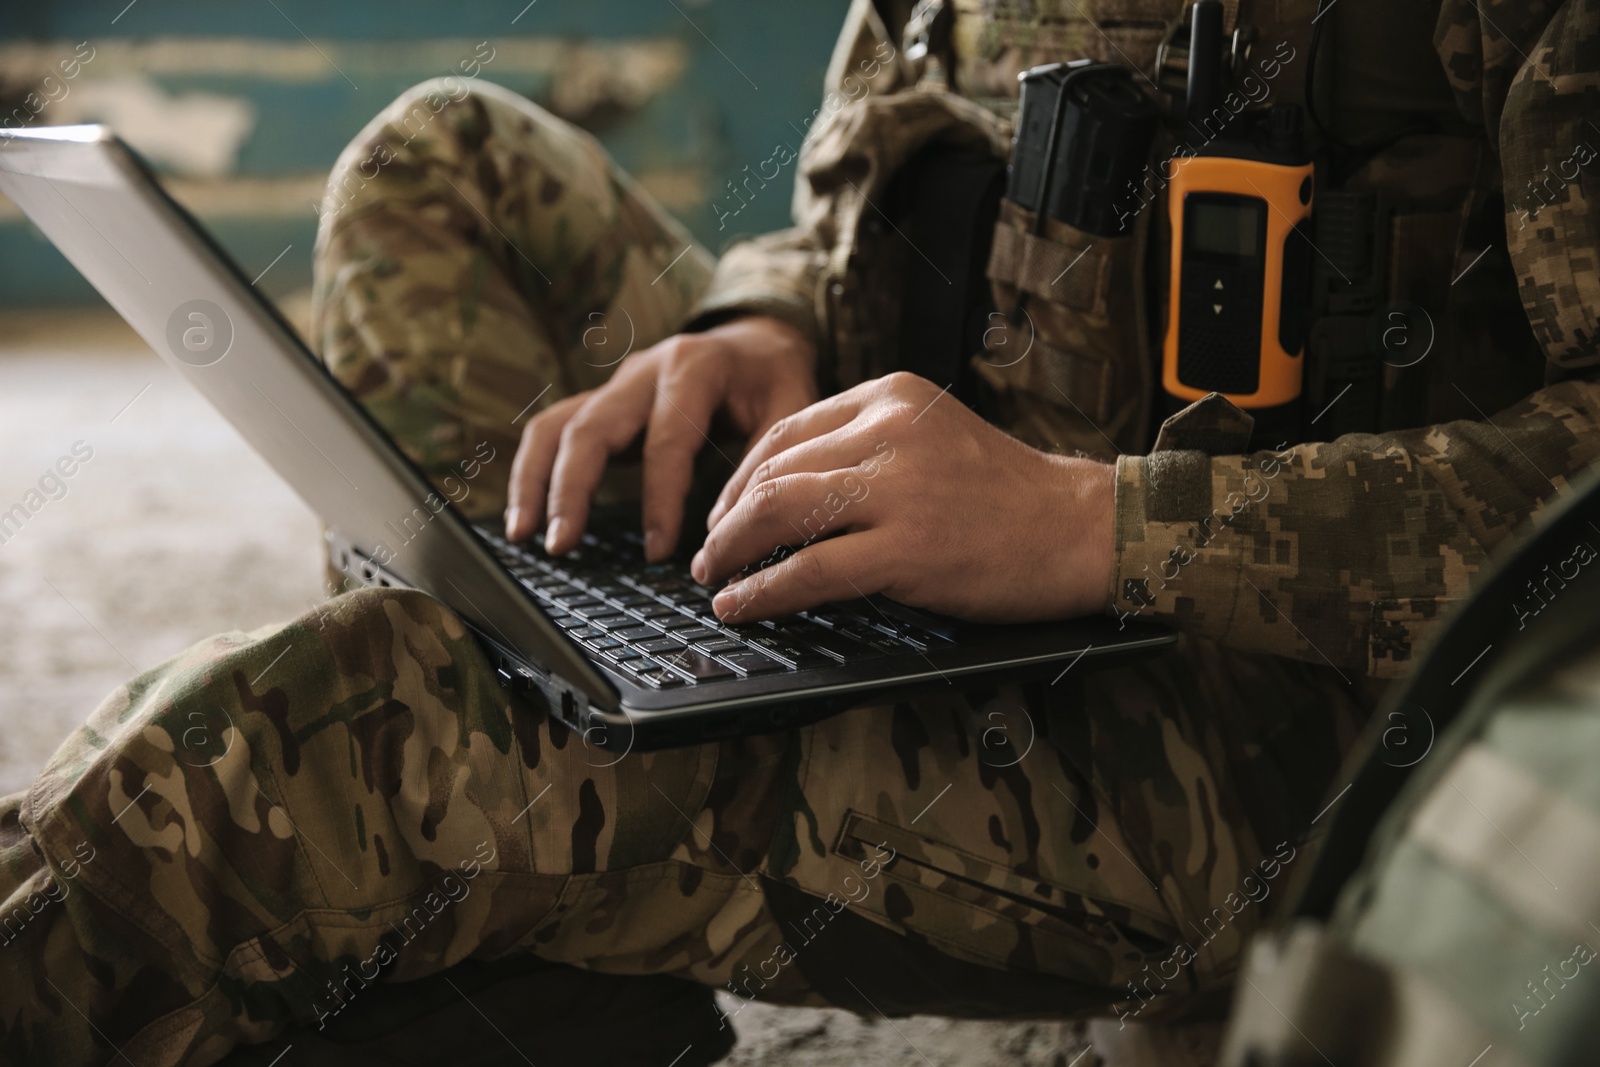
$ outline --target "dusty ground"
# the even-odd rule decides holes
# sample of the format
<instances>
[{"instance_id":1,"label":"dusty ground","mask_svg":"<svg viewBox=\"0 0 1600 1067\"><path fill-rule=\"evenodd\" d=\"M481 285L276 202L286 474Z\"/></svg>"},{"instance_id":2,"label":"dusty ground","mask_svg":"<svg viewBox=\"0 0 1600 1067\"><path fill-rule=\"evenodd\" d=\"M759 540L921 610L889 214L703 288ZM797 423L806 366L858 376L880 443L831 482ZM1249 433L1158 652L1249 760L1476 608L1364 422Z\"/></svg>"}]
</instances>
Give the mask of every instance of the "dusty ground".
<instances>
[{"instance_id":1,"label":"dusty ground","mask_svg":"<svg viewBox=\"0 0 1600 1067\"><path fill-rule=\"evenodd\" d=\"M0 513L19 502L51 464L77 446L93 455L67 482L65 495L46 504L0 551L0 789L9 792L24 786L63 738L120 680L213 632L249 628L292 617L319 593L318 525L313 515L212 409L109 313L0 318ZM752 1007L736 1016L742 1042L729 1064L831 1067L902 1063L942 1067L1092 1067L1098 1056L1080 1057L1082 1042L1054 1024L988 1024L927 1018L863 1020L840 1012Z\"/></svg>"}]
</instances>

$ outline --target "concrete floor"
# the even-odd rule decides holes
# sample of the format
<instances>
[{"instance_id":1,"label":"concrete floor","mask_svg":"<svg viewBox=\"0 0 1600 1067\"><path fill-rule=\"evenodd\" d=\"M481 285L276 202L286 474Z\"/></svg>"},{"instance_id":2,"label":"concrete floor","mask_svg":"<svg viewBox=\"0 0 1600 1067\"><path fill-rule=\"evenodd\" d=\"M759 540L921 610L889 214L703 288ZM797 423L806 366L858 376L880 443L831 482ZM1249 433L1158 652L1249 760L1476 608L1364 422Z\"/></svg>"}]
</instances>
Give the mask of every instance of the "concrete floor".
<instances>
[{"instance_id":1,"label":"concrete floor","mask_svg":"<svg viewBox=\"0 0 1600 1067\"><path fill-rule=\"evenodd\" d=\"M110 312L0 316L0 513L20 501L54 462L80 442L94 454L66 483L65 495L44 505L0 550L0 708L0 788L9 793L26 785L60 741L123 679L213 632L254 627L295 616L319 594L318 520L217 414ZM866 1020L841 1012L751 1006L736 1016L742 1042L728 1064L797 1067L856 1067L860 1064L922 1064L931 1067L1095 1067L1071 1028L1049 1023L977 1023L928 1018ZM288 309L303 315L303 300Z\"/></svg>"}]
</instances>

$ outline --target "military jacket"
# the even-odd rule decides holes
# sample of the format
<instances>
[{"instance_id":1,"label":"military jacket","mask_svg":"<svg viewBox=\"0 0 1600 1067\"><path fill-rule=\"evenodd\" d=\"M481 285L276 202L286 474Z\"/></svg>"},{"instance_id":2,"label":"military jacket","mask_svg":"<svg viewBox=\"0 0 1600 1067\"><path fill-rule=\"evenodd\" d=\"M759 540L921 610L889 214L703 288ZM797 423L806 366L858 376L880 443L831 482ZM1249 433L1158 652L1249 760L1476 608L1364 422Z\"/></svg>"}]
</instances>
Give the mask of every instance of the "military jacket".
<instances>
[{"instance_id":1,"label":"military jacket","mask_svg":"<svg viewBox=\"0 0 1600 1067\"><path fill-rule=\"evenodd\" d=\"M1439 72L1451 123L1395 139L1350 177L1348 185L1398 188L1428 209L1387 235L1400 296L1421 302L1431 321L1421 415L1412 425L1245 453L1237 413L1203 402L1174 418L1156 441L1149 404L1160 359L1145 322L1151 258L1164 255L1162 182L1152 181L1130 236L1099 243L1073 271L1073 295L1057 306L1056 344L1014 366L977 368L1006 401L1001 425L1036 447L1097 454L1116 462L1115 569L1105 608L1118 617L1169 621L1237 648L1331 664L1348 676L1390 677L1405 669L1441 614L1470 589L1497 543L1557 495L1600 451L1600 343L1600 213L1591 208L1600 174L1600 0L1530 4L1447 0L1438 8L1343 1L1337 42L1319 54L1318 83L1341 56L1359 60L1387 41L1421 54L1415 62L1383 60L1348 94L1406 110L1384 79L1398 69ZM937 32L921 34L907 3L855 0L829 66L825 98L810 120L798 163L791 229L732 244L698 308L704 317L759 311L790 322L817 342L830 386L845 387L893 368L893 300L873 238L877 203L897 166L936 140L1007 155L1018 71L1038 63L1085 57L1132 66L1148 86L1156 48L1183 4L1170 0L956 0ZM1257 27L1252 74L1277 99L1301 100L1314 4L1301 0L1270 4L1228 2L1228 21Z\"/></svg>"}]
</instances>

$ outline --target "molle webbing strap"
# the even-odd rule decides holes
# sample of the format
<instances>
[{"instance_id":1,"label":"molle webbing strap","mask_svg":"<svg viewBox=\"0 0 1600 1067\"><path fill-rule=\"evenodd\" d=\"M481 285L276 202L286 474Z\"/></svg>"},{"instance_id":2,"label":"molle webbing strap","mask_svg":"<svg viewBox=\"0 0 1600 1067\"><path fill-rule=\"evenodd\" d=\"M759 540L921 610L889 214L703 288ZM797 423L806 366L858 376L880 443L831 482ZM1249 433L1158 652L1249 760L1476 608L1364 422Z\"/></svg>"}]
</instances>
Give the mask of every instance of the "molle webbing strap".
<instances>
[{"instance_id":1,"label":"molle webbing strap","mask_svg":"<svg viewBox=\"0 0 1600 1067\"><path fill-rule=\"evenodd\" d=\"M1089 235L1047 217L1043 235L1032 233L1036 217L1012 201L1002 199L987 270L997 308L1010 318L1014 331L1007 331L1028 354L1015 362L996 351L976 362L978 373L992 385L1023 389L1053 403L1076 405L1082 415L1098 425L1112 418L1116 404L1116 369L1112 363L1127 346L1116 337L1119 314L1112 311L1112 272L1121 278L1128 267L1125 255L1133 250L1133 237L1105 238Z\"/></svg>"},{"instance_id":2,"label":"molle webbing strap","mask_svg":"<svg viewBox=\"0 0 1600 1067\"><path fill-rule=\"evenodd\" d=\"M1117 239L1096 239L1054 220L1047 220L1045 235L1033 234L1034 214L1004 200L995 232L987 273L994 282L1079 311L1094 312L1103 288L1102 273L1108 269L1111 261L1105 250Z\"/></svg>"}]
</instances>

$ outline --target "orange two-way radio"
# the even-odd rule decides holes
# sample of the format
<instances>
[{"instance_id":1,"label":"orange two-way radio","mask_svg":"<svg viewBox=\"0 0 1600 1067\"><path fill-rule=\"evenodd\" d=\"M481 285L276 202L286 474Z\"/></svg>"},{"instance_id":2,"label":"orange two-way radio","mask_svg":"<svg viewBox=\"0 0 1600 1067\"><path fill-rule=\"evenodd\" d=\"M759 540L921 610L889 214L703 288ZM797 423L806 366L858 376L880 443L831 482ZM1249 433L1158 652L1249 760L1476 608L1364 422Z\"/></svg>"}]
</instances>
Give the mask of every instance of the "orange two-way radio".
<instances>
[{"instance_id":1,"label":"orange two-way radio","mask_svg":"<svg viewBox=\"0 0 1600 1067\"><path fill-rule=\"evenodd\" d=\"M1222 5L1204 0L1193 8L1188 105L1191 126L1209 131L1223 115L1222 130L1188 157L1174 160L1168 194L1171 242L1168 312L1164 343L1162 385L1174 409L1215 391L1263 420L1286 426L1295 422L1302 385L1308 329L1309 231L1314 171L1303 144L1299 108L1285 105L1235 116L1216 106Z\"/></svg>"}]
</instances>

